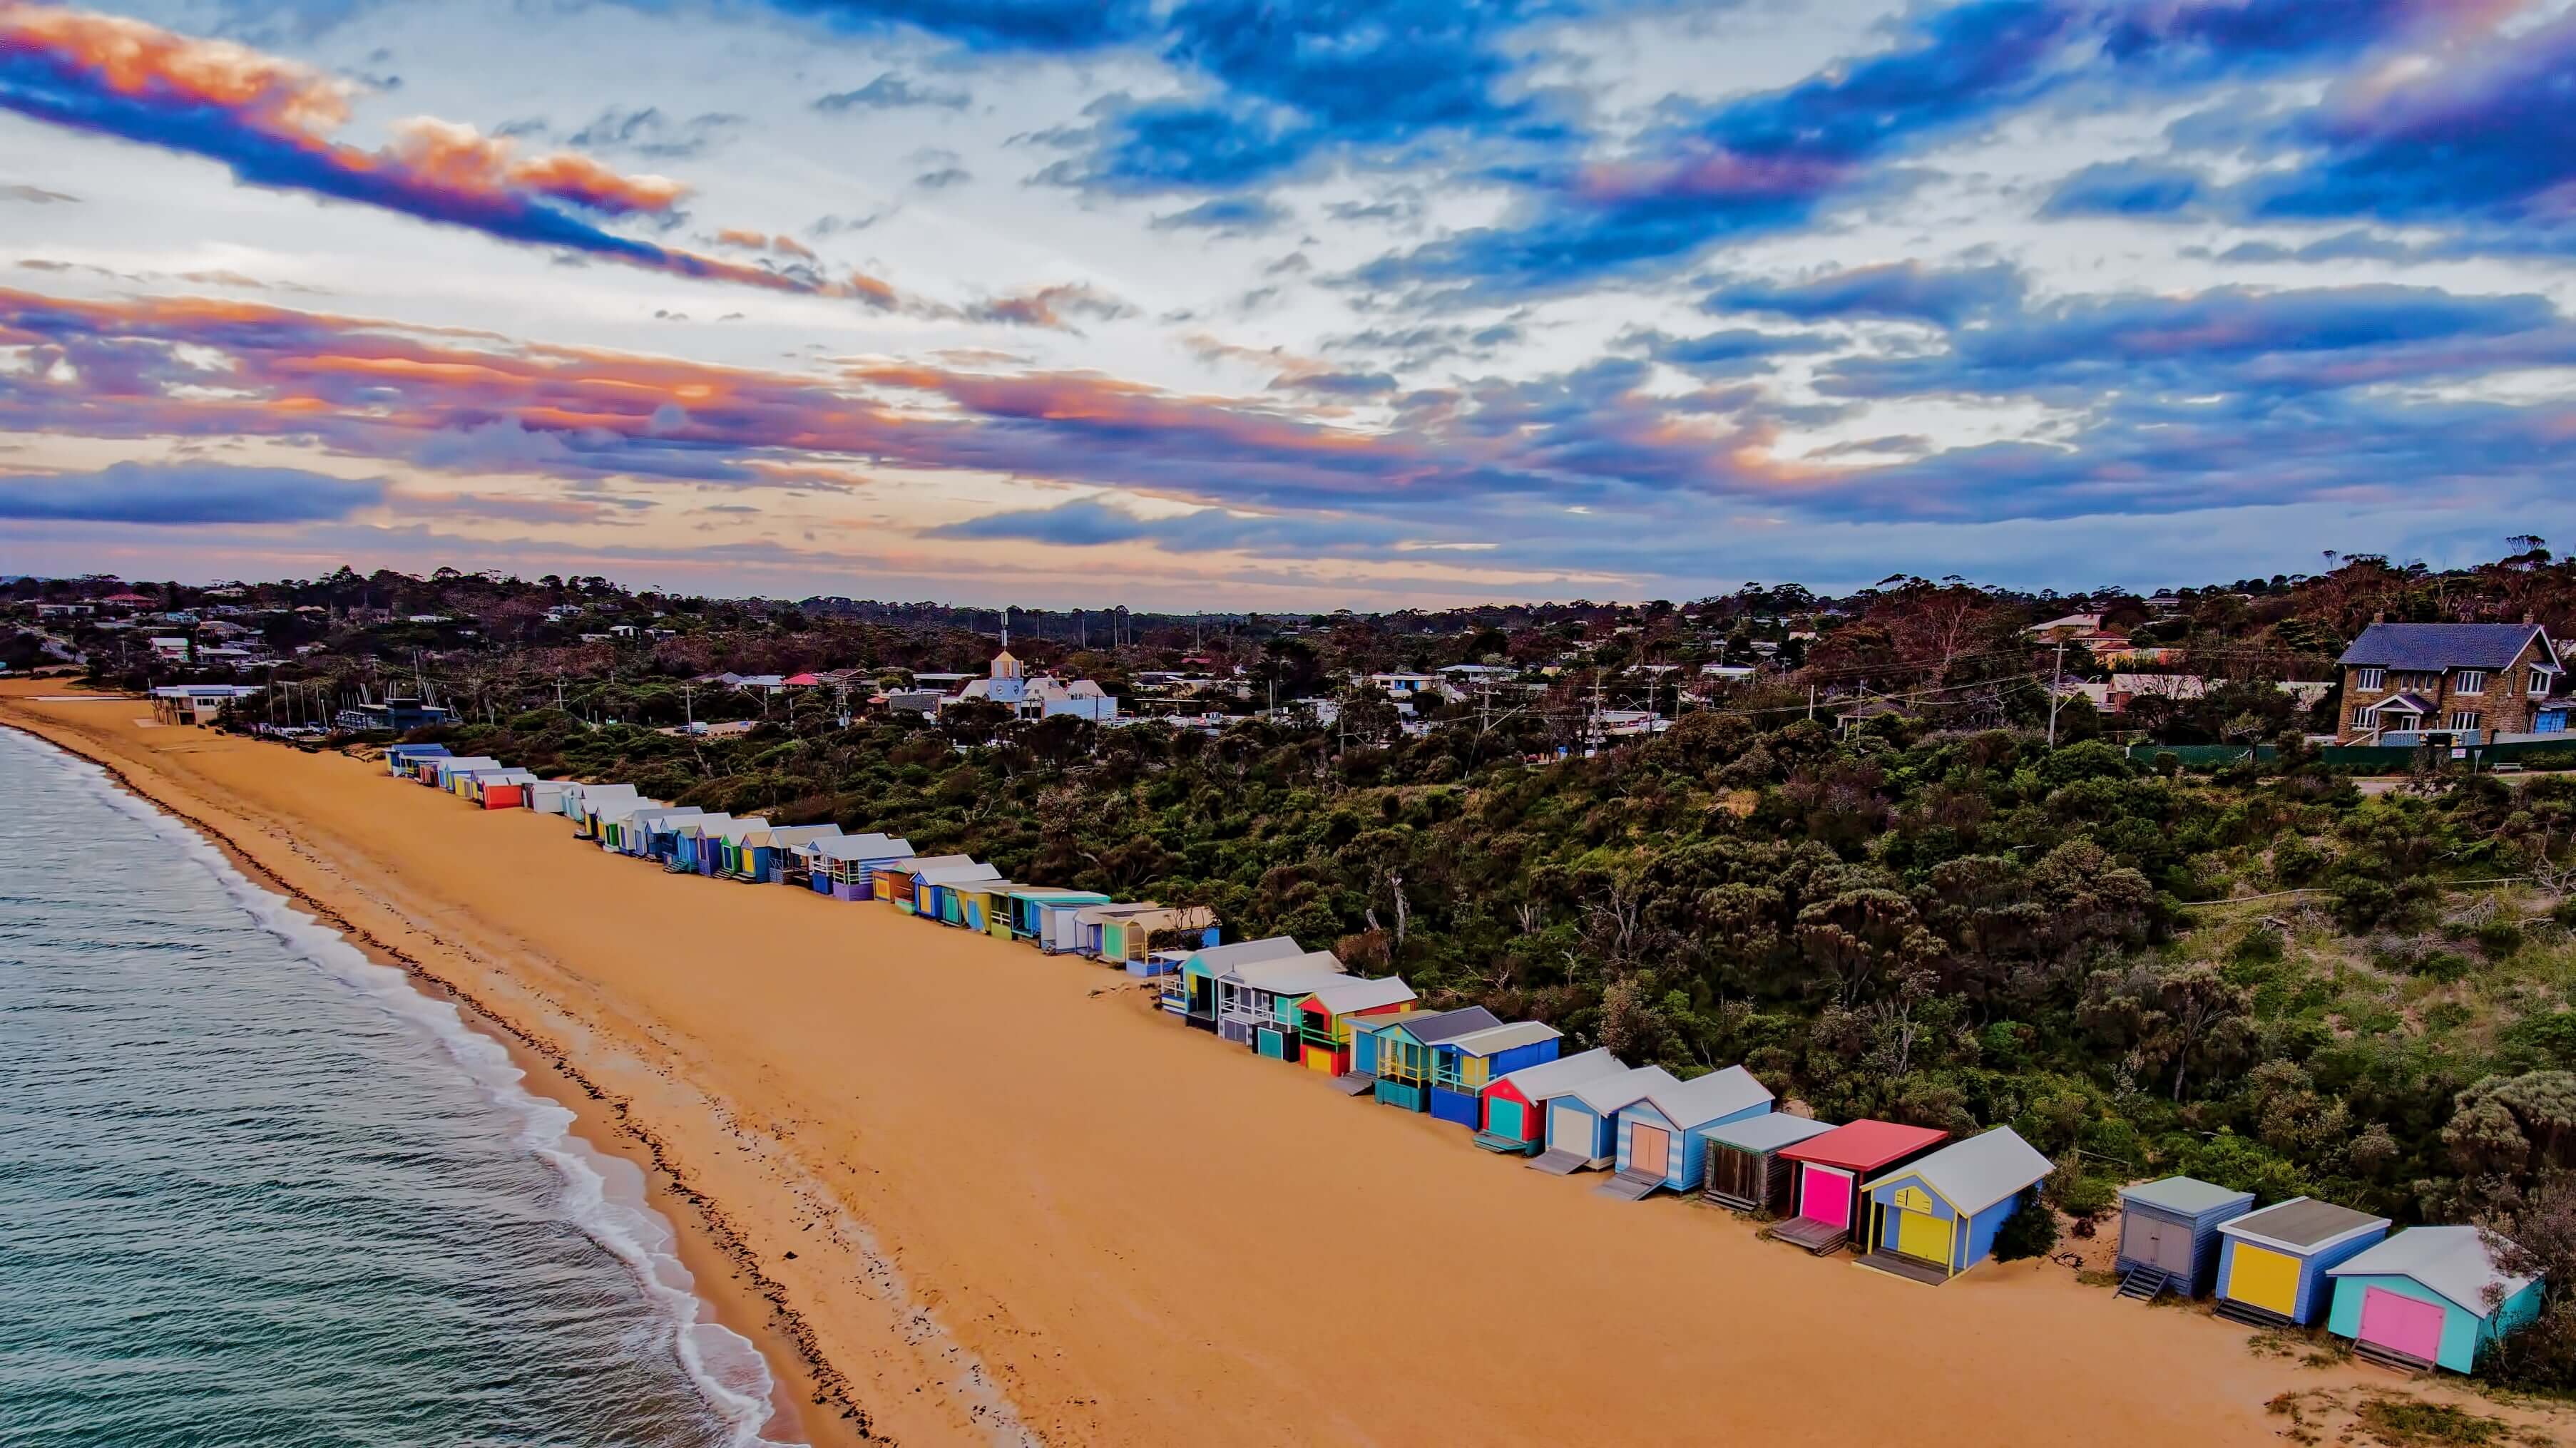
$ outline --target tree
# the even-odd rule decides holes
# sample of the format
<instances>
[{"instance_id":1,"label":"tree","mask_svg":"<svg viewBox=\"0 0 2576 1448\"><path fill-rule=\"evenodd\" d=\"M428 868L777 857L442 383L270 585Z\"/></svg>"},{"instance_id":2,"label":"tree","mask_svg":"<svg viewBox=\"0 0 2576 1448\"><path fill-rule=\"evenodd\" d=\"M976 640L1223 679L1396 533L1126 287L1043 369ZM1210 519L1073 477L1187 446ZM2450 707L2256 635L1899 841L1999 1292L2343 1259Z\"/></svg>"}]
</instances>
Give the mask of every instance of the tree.
<instances>
[{"instance_id":1,"label":"tree","mask_svg":"<svg viewBox=\"0 0 2576 1448\"><path fill-rule=\"evenodd\" d=\"M2527 1183L2548 1170L2576 1170L2576 1073L2551 1069L2512 1077L2488 1076L2456 1096L2454 1114L2441 1135L2455 1165L2467 1175L2493 1175L2515 1184Z\"/></svg>"},{"instance_id":2,"label":"tree","mask_svg":"<svg viewBox=\"0 0 2576 1448\"><path fill-rule=\"evenodd\" d=\"M1935 965L1946 952L1941 940L1924 926L1912 903L1893 889L1858 887L1806 907L1798 917L1796 936L1805 958L1831 983L1835 1005L1847 1010L1855 1008L1881 979Z\"/></svg>"},{"instance_id":3,"label":"tree","mask_svg":"<svg viewBox=\"0 0 2576 1448\"><path fill-rule=\"evenodd\" d=\"M2203 963L2170 969L2144 963L2124 970L2097 971L2091 976L2078 1016L2106 1039L2127 1049L2132 1066L2146 1074L2172 1066L2171 1099L2180 1103L2195 1066L2215 1067L2240 1052L2245 1043L2245 1018L2252 1004L2249 990L2228 983L2213 967Z\"/></svg>"}]
</instances>

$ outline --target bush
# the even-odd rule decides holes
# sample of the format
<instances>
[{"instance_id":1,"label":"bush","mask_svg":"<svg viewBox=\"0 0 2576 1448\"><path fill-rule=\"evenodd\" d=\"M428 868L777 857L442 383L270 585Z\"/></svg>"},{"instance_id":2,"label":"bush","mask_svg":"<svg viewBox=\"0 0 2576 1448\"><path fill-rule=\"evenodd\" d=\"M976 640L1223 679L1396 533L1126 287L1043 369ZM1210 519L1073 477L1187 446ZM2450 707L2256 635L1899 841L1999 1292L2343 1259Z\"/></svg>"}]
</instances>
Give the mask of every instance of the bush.
<instances>
[{"instance_id":1,"label":"bush","mask_svg":"<svg viewBox=\"0 0 2576 1448\"><path fill-rule=\"evenodd\" d=\"M1999 1227L1994 1240L1993 1257L1998 1261L2011 1261L2045 1256L2057 1246L2060 1231L2055 1214L2036 1200L2028 1199Z\"/></svg>"},{"instance_id":2,"label":"bush","mask_svg":"<svg viewBox=\"0 0 2576 1448\"><path fill-rule=\"evenodd\" d=\"M2400 903L2395 890L2377 880L2355 876L2342 881L2335 892L2334 905L2338 921L2348 933L2357 935L2366 933L2398 913Z\"/></svg>"},{"instance_id":3,"label":"bush","mask_svg":"<svg viewBox=\"0 0 2576 1448\"><path fill-rule=\"evenodd\" d=\"M2079 1176L2069 1181L2057 1194L2056 1206L2071 1218L2096 1218L2111 1209L2118 1201L2117 1187L2112 1183L2099 1177Z\"/></svg>"},{"instance_id":4,"label":"bush","mask_svg":"<svg viewBox=\"0 0 2576 1448\"><path fill-rule=\"evenodd\" d=\"M2473 937L2481 950L2489 960L2501 960L2511 955L2523 945L2525 937L2520 923L2505 919L2496 919L2479 926L2473 933Z\"/></svg>"}]
</instances>

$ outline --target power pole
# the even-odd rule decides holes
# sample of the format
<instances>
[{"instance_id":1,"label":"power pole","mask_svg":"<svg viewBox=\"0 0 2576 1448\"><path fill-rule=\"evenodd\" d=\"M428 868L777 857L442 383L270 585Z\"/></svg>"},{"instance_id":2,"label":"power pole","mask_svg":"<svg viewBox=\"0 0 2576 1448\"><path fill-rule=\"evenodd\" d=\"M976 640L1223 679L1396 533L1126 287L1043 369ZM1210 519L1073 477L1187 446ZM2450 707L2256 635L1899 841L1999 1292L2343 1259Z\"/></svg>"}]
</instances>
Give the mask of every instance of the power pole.
<instances>
[{"instance_id":1,"label":"power pole","mask_svg":"<svg viewBox=\"0 0 2576 1448\"><path fill-rule=\"evenodd\" d=\"M2050 686L2051 699L2048 723L2047 746L2053 750L2055 741L2057 714L2062 704L2062 676L2065 642L2062 638L2058 641Z\"/></svg>"}]
</instances>

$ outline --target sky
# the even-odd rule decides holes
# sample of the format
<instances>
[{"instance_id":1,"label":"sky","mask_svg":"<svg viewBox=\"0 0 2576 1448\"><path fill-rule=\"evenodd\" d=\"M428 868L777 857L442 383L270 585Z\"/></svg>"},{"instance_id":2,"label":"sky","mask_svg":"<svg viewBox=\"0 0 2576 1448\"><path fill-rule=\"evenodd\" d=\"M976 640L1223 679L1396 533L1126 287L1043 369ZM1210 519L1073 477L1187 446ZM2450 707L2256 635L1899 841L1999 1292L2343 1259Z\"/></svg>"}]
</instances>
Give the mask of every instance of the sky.
<instances>
[{"instance_id":1,"label":"sky","mask_svg":"<svg viewBox=\"0 0 2576 1448\"><path fill-rule=\"evenodd\" d=\"M2576 539L2576 0L1487 0L441 0L193 0L98 11L0 1L0 571L215 580L390 567L594 575L688 592L1283 611L1708 596L1759 581L1846 590L1900 572L2019 588L2159 587L2322 570L2352 552L2447 566L2499 556L2517 534Z\"/></svg>"}]
</instances>

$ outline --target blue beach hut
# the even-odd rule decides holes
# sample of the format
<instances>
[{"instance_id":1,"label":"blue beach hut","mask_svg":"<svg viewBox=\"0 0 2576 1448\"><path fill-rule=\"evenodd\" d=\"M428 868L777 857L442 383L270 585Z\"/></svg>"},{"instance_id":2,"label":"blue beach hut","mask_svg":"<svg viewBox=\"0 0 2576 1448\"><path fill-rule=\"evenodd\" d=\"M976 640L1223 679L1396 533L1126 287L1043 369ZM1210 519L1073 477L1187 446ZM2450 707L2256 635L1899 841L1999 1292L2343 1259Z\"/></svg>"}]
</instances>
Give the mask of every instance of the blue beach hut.
<instances>
[{"instance_id":1,"label":"blue beach hut","mask_svg":"<svg viewBox=\"0 0 2576 1448\"><path fill-rule=\"evenodd\" d=\"M2496 1262L2495 1246L2481 1229L2467 1226L2424 1226L2402 1231L2326 1270L2334 1291L2327 1330L2354 1341L2356 1354L2388 1365L2415 1370L2442 1368L2466 1374L2508 1334L2539 1316L2543 1288L2539 1277L2508 1273Z\"/></svg>"},{"instance_id":2,"label":"blue beach hut","mask_svg":"<svg viewBox=\"0 0 2576 1448\"><path fill-rule=\"evenodd\" d=\"M1617 1119L1621 1112L1639 1102L1655 1088L1681 1084L1670 1073L1657 1066L1645 1066L1597 1076L1550 1100L1545 1123L1545 1149L1529 1163L1530 1168L1557 1175L1611 1165L1618 1151Z\"/></svg>"},{"instance_id":3,"label":"blue beach hut","mask_svg":"<svg viewBox=\"0 0 2576 1448\"><path fill-rule=\"evenodd\" d=\"M1433 1118L1462 1125L1474 1132L1483 1128L1484 1090L1500 1077L1520 1069L1557 1060L1561 1049L1561 1032L1540 1022L1520 1022L1502 1025L1449 1040L1435 1047L1429 1109Z\"/></svg>"},{"instance_id":4,"label":"blue beach hut","mask_svg":"<svg viewBox=\"0 0 2576 1448\"><path fill-rule=\"evenodd\" d=\"M1920 1281L1945 1282L1989 1257L2002 1224L2031 1201L2032 1189L2053 1171L2053 1163L2006 1126L1937 1150L1865 1185L1874 1222L1861 1263Z\"/></svg>"},{"instance_id":5,"label":"blue beach hut","mask_svg":"<svg viewBox=\"0 0 2576 1448\"><path fill-rule=\"evenodd\" d=\"M448 755L450 751L443 744L399 744L388 747L384 755L390 776L415 779L418 767L423 761Z\"/></svg>"},{"instance_id":6,"label":"blue beach hut","mask_svg":"<svg viewBox=\"0 0 2576 1448\"><path fill-rule=\"evenodd\" d=\"M1600 1188L1603 1193L1633 1200L1659 1190L1687 1191L1698 1185L1703 1175L1710 1129L1771 1112L1774 1095L1742 1066L1732 1066L1681 1083L1659 1084L1618 1114L1614 1176Z\"/></svg>"},{"instance_id":7,"label":"blue beach hut","mask_svg":"<svg viewBox=\"0 0 2576 1448\"><path fill-rule=\"evenodd\" d=\"M2255 1196L2184 1176L2174 1176L2121 1189L2122 1213L2115 1269L2122 1279L2119 1296L2149 1301L2167 1290L2194 1298L2215 1282L2221 1241L2218 1225L2249 1213Z\"/></svg>"},{"instance_id":8,"label":"blue beach hut","mask_svg":"<svg viewBox=\"0 0 2576 1448\"><path fill-rule=\"evenodd\" d=\"M2387 1236L2391 1220L2313 1198L2299 1197L2219 1224L2222 1240L2215 1310L2220 1315L2255 1326L2312 1325L2327 1312L2332 1294L2326 1270L2363 1252Z\"/></svg>"}]
</instances>

